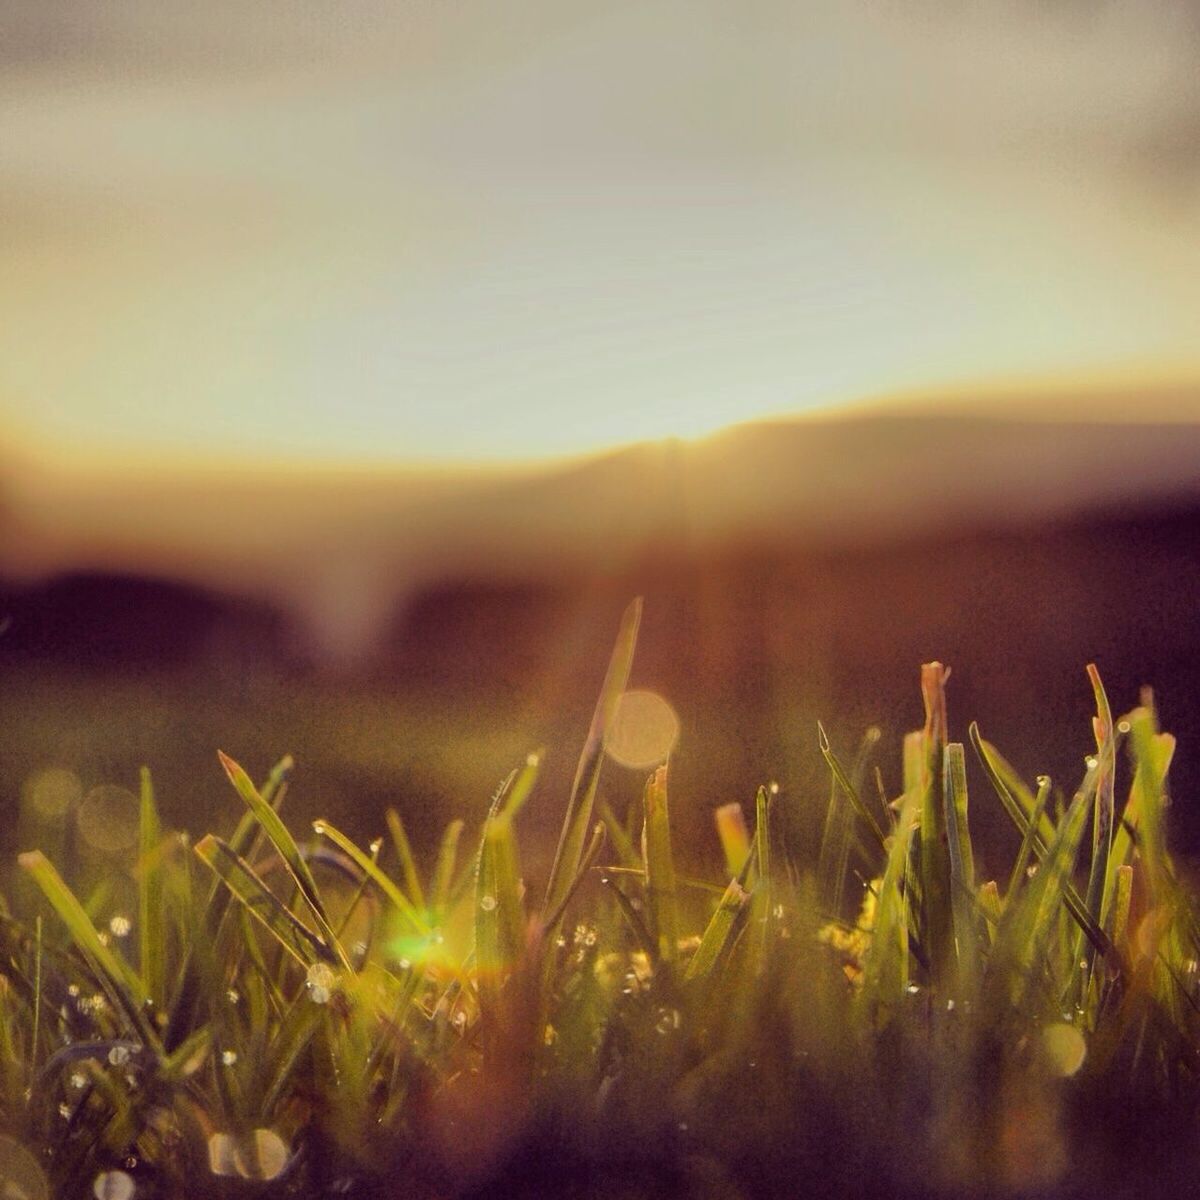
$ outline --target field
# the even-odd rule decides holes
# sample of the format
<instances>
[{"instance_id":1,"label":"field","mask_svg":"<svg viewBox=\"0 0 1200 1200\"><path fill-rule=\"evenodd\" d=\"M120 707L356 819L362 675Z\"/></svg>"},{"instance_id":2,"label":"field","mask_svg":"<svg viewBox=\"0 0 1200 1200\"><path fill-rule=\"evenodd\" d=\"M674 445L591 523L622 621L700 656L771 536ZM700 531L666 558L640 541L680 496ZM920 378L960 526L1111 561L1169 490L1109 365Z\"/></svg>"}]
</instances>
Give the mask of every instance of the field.
<instances>
[{"instance_id":1,"label":"field","mask_svg":"<svg viewBox=\"0 0 1200 1200\"><path fill-rule=\"evenodd\" d=\"M26 793L25 829L41 825L43 849L22 852L2 925L1 1166L10 1196L452 1196L1131 1195L1152 1185L1174 1195L1193 1172L1200 1018L1197 903L1166 845L1173 738L1159 729L1152 695L1116 714L1093 667L1092 751L1078 780L1024 779L973 724L964 743L951 740L944 667L921 667L922 726L904 738L902 763L876 762L872 735L854 749L819 733L829 792L818 856L798 860L782 835L789 798L764 780L743 805L721 805L710 837L724 867L698 878L673 847L673 766L654 769L627 820L615 816L598 790L607 744L629 678L642 607L627 608L575 775L545 888L525 888L518 831L539 788L540 755L518 756L479 828L452 821L429 861L416 861L403 820L391 813L371 841L356 842L328 821L289 829L286 797L295 775L286 759L257 784L227 755L217 761L243 814L235 827L195 840L164 827L148 769L136 804L116 788L80 803L65 780L49 771ZM1012 825L1014 854L995 879L977 873L969 821L991 808ZM69 880L54 863L65 845L76 846ZM967 798L967 759L987 784Z\"/></svg>"}]
</instances>

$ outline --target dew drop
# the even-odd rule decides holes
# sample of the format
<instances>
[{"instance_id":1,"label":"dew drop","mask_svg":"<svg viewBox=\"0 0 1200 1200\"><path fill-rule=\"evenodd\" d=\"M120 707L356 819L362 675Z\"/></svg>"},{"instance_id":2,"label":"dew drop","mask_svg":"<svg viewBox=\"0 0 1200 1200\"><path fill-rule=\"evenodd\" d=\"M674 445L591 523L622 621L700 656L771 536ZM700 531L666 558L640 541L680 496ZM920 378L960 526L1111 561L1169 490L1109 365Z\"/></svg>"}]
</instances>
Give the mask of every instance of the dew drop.
<instances>
[{"instance_id":1,"label":"dew drop","mask_svg":"<svg viewBox=\"0 0 1200 1200\"><path fill-rule=\"evenodd\" d=\"M107 1057L109 1063L114 1066L123 1066L129 1061L130 1053L128 1046L118 1044L113 1046L109 1051Z\"/></svg>"},{"instance_id":2,"label":"dew drop","mask_svg":"<svg viewBox=\"0 0 1200 1200\"><path fill-rule=\"evenodd\" d=\"M479 903L482 910L489 912L495 910L497 906L497 902L494 896L488 895L481 896Z\"/></svg>"},{"instance_id":3,"label":"dew drop","mask_svg":"<svg viewBox=\"0 0 1200 1200\"><path fill-rule=\"evenodd\" d=\"M131 931L132 927L132 922L129 917L123 914L117 914L112 917L109 922L109 928L112 934L119 939L127 937Z\"/></svg>"},{"instance_id":4,"label":"dew drop","mask_svg":"<svg viewBox=\"0 0 1200 1200\"><path fill-rule=\"evenodd\" d=\"M1086 1057L1087 1047L1083 1034L1071 1024L1056 1024L1045 1027L1042 1032L1043 1047L1052 1073L1065 1078L1075 1075L1082 1066Z\"/></svg>"},{"instance_id":5,"label":"dew drop","mask_svg":"<svg viewBox=\"0 0 1200 1200\"><path fill-rule=\"evenodd\" d=\"M233 1066L237 1061L238 1057L237 1052L231 1049L222 1050L221 1059L224 1066Z\"/></svg>"},{"instance_id":6,"label":"dew drop","mask_svg":"<svg viewBox=\"0 0 1200 1200\"><path fill-rule=\"evenodd\" d=\"M679 1028L681 1021L681 1014L676 1008L659 1008L655 1027L658 1033L665 1035Z\"/></svg>"},{"instance_id":7,"label":"dew drop","mask_svg":"<svg viewBox=\"0 0 1200 1200\"><path fill-rule=\"evenodd\" d=\"M132 1178L122 1170L103 1171L95 1177L92 1190L93 1196L98 1200L131 1200L135 1193L136 1187Z\"/></svg>"},{"instance_id":8,"label":"dew drop","mask_svg":"<svg viewBox=\"0 0 1200 1200\"><path fill-rule=\"evenodd\" d=\"M371 841L369 848L370 852L373 856L377 855L381 852L383 845L383 840L380 836Z\"/></svg>"},{"instance_id":9,"label":"dew drop","mask_svg":"<svg viewBox=\"0 0 1200 1200\"><path fill-rule=\"evenodd\" d=\"M334 971L325 963L316 963L309 967L306 978L306 987L308 991L310 1000L318 1004L324 1004L328 1003L337 984L337 977Z\"/></svg>"},{"instance_id":10,"label":"dew drop","mask_svg":"<svg viewBox=\"0 0 1200 1200\"><path fill-rule=\"evenodd\" d=\"M327 825L324 820L318 819L313 822L313 831L319 836L326 834Z\"/></svg>"}]
</instances>

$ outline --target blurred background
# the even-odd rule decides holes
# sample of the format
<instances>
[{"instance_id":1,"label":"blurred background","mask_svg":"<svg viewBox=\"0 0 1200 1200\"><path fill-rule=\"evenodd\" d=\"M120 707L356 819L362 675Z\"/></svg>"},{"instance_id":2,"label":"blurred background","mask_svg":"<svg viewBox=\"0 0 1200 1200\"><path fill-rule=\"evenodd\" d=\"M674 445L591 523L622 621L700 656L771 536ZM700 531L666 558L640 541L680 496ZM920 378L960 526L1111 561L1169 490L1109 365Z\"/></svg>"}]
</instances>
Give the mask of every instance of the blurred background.
<instances>
[{"instance_id":1,"label":"blurred background","mask_svg":"<svg viewBox=\"0 0 1200 1200\"><path fill-rule=\"evenodd\" d=\"M1200 396L1200 21L1193 7L1156 0L1032 4L704 3L179 3L0 3L0 805L7 853L82 810L120 819L142 762L152 766L168 816L196 832L233 820L237 802L215 764L218 745L260 776L285 751L298 758L291 812L373 836L393 803L424 848L452 816L478 820L497 781L533 747L547 747L545 783L524 820L544 837L527 870L544 870L621 608L634 593L647 600L634 684L665 697L680 719L673 764L682 855L716 868L711 809L777 779L796 854L814 847L829 789L814 735L820 717L845 758L875 725L886 788L899 790L899 737L920 722L919 663L949 663L952 733L974 718L1027 776L1048 771L1069 793L1092 746L1086 663L1096 660L1119 712L1149 683L1180 746L1173 772L1176 846L1200 854ZM618 812L636 798L646 771L611 765L602 787ZM1001 852L1006 832L979 778L972 817Z\"/></svg>"}]
</instances>

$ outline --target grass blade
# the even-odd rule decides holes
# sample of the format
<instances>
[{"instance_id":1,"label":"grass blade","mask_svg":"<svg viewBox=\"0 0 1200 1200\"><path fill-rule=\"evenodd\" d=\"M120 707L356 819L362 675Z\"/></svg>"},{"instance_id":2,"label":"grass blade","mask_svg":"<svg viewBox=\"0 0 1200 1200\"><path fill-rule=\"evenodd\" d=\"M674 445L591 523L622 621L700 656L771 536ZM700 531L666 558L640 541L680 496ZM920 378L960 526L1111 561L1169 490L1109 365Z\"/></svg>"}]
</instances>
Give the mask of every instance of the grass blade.
<instances>
[{"instance_id":1,"label":"grass blade","mask_svg":"<svg viewBox=\"0 0 1200 1200\"><path fill-rule=\"evenodd\" d=\"M162 832L149 768L143 766L140 777L140 804L138 878L139 922L139 966L146 993L156 1006L162 1007L165 1002L165 963L166 935L163 896L163 869L160 856Z\"/></svg>"},{"instance_id":2,"label":"grass blade","mask_svg":"<svg viewBox=\"0 0 1200 1200\"><path fill-rule=\"evenodd\" d=\"M349 969L349 960L333 930L313 876L293 837L272 805L264 799L247 774L232 758L218 750L218 757L226 774L261 826L264 832L280 856L287 870L313 914L323 939L330 946L341 965Z\"/></svg>"},{"instance_id":3,"label":"grass blade","mask_svg":"<svg viewBox=\"0 0 1200 1200\"><path fill-rule=\"evenodd\" d=\"M142 982L129 966L103 942L84 908L50 861L39 850L19 854L18 863L29 874L65 925L75 943L90 963L99 982L128 1020L132 1028L146 1045L159 1050L162 1046L144 1007L148 997Z\"/></svg>"},{"instance_id":4,"label":"grass blade","mask_svg":"<svg viewBox=\"0 0 1200 1200\"><path fill-rule=\"evenodd\" d=\"M546 912L558 911L577 874L591 820L593 806L604 755L604 741L621 696L626 689L633 659L642 610L642 601L639 596L625 610L576 773L561 834L549 879L544 906Z\"/></svg>"},{"instance_id":5,"label":"grass blade","mask_svg":"<svg viewBox=\"0 0 1200 1200\"><path fill-rule=\"evenodd\" d=\"M377 884L391 903L409 923L417 934L425 935L431 931L428 923L391 878L378 866L377 862L346 835L325 820L317 820L313 825L314 832L330 841L346 854L363 873L367 877Z\"/></svg>"},{"instance_id":6,"label":"grass blade","mask_svg":"<svg viewBox=\"0 0 1200 1200\"><path fill-rule=\"evenodd\" d=\"M978 971L978 930L976 912L973 853L968 825L968 797L966 779L964 749L962 743L948 743L944 749L943 780L943 797L949 854L953 928L958 965L958 980L960 988L969 995L974 992Z\"/></svg>"},{"instance_id":7,"label":"grass blade","mask_svg":"<svg viewBox=\"0 0 1200 1200\"><path fill-rule=\"evenodd\" d=\"M818 721L818 739L821 752L838 784L858 815L864 820L881 849L886 850L886 838L875 817L863 803L842 765L832 750L828 736L822 724Z\"/></svg>"},{"instance_id":8,"label":"grass blade","mask_svg":"<svg viewBox=\"0 0 1200 1200\"><path fill-rule=\"evenodd\" d=\"M236 899L273 935L283 948L307 968L318 962L336 966L339 960L328 944L301 922L267 887L246 861L236 854L228 844L213 835L207 835L194 846L195 853L221 880Z\"/></svg>"},{"instance_id":9,"label":"grass blade","mask_svg":"<svg viewBox=\"0 0 1200 1200\"><path fill-rule=\"evenodd\" d=\"M414 906L420 910L425 909L426 903L418 872L408 836L401 817L395 809L389 808L384 816L399 857L406 888Z\"/></svg>"},{"instance_id":10,"label":"grass blade","mask_svg":"<svg viewBox=\"0 0 1200 1200\"><path fill-rule=\"evenodd\" d=\"M460 818L448 823L442 837L430 889L430 924L437 925L443 920L448 905L456 868L458 844L465 824Z\"/></svg>"},{"instance_id":11,"label":"grass blade","mask_svg":"<svg viewBox=\"0 0 1200 1200\"><path fill-rule=\"evenodd\" d=\"M749 899L749 895L738 878L733 878L728 885L702 936L700 944L689 962L684 974L685 980L703 979L711 973L726 947L738 919Z\"/></svg>"},{"instance_id":12,"label":"grass blade","mask_svg":"<svg viewBox=\"0 0 1200 1200\"><path fill-rule=\"evenodd\" d=\"M679 925L676 879L670 832L667 782L669 769L665 765L658 768L646 783L643 796L644 818L642 845L650 928L657 941L660 958L665 962L673 962L677 953Z\"/></svg>"}]
</instances>

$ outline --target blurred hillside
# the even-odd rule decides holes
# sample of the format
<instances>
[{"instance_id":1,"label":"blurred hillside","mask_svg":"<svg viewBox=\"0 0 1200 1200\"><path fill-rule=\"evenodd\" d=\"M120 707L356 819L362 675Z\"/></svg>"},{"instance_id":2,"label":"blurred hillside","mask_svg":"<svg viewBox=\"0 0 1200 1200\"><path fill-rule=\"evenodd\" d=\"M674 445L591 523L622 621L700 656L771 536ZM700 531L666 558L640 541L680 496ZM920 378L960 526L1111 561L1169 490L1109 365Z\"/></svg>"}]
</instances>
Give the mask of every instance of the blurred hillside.
<instances>
[{"instance_id":1,"label":"blurred hillside","mask_svg":"<svg viewBox=\"0 0 1200 1200\"><path fill-rule=\"evenodd\" d=\"M667 696L683 721L674 769L684 855L711 860L711 808L778 778L798 849L815 839L829 787L814 742L818 716L848 757L868 724L883 728L879 760L888 788L898 789L898 738L921 720L916 668L934 657L952 665L951 725L959 738L972 717L1028 776L1047 771L1069 791L1091 747L1086 662L1098 661L1116 710L1131 708L1143 683L1155 685L1166 727L1179 735L1174 820L1180 846L1200 853L1200 817L1193 804L1200 773L1200 428L1187 424L1082 423L872 415L744 428L702 443L654 445L549 470L357 476L323 472L266 478L232 470L136 476L11 472L0 528L1 610L10 620L0 643L0 803L13 812L26 780L46 765L72 769L85 789L102 782L133 783L139 762L153 765L167 812L195 830L235 813L236 801L215 766L218 745L261 774L285 750L298 758L293 812L377 833L385 804L397 804L425 845L451 816L479 817L496 782L535 745L549 746L546 783L526 819L552 836L621 607L632 593L646 595L646 619L634 680ZM973 779L973 818L987 838L1007 836L982 779ZM603 785L618 810L638 795L640 774L613 766Z\"/></svg>"}]
</instances>

